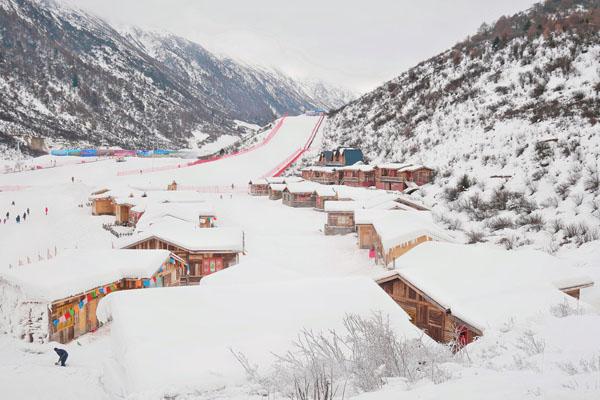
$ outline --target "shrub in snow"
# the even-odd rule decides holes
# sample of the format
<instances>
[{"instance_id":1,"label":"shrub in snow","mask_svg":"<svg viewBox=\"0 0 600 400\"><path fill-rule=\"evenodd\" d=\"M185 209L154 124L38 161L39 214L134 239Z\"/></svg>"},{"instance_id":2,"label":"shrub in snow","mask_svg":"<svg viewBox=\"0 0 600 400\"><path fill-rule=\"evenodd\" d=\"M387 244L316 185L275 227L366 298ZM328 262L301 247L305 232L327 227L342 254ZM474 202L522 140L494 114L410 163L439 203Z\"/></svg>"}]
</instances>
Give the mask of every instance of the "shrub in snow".
<instances>
[{"instance_id":1,"label":"shrub in snow","mask_svg":"<svg viewBox=\"0 0 600 400\"><path fill-rule=\"evenodd\" d=\"M585 243L600 239L600 232L597 228L593 227L593 228L584 223L574 223L565 225L564 230L565 238L573 240L578 246L580 246Z\"/></svg>"},{"instance_id":2,"label":"shrub in snow","mask_svg":"<svg viewBox=\"0 0 600 400\"><path fill-rule=\"evenodd\" d=\"M447 229L452 230L460 230L462 226L462 222L458 219L452 218L444 214L439 214L435 213L437 214L433 214L435 221L445 226Z\"/></svg>"},{"instance_id":3,"label":"shrub in snow","mask_svg":"<svg viewBox=\"0 0 600 400\"><path fill-rule=\"evenodd\" d=\"M514 227L514 223L512 219L509 217L498 217L487 220L486 227L492 231L496 231L504 229L511 229Z\"/></svg>"},{"instance_id":4,"label":"shrub in snow","mask_svg":"<svg viewBox=\"0 0 600 400\"><path fill-rule=\"evenodd\" d=\"M519 226L527 226L531 229L536 231L540 231L544 226L545 221L543 217L537 213L532 214L528 214L520 216L515 223Z\"/></svg>"},{"instance_id":5,"label":"shrub in snow","mask_svg":"<svg viewBox=\"0 0 600 400\"><path fill-rule=\"evenodd\" d=\"M545 340L542 338L537 339L534 332L531 330L526 330L517 340L516 347L523 351L529 356L531 356L543 353L545 349Z\"/></svg>"},{"instance_id":6,"label":"shrub in snow","mask_svg":"<svg viewBox=\"0 0 600 400\"><path fill-rule=\"evenodd\" d=\"M470 244L480 243L481 242L485 242L485 234L481 231L476 231L472 230L467 232L466 233L467 239L467 243Z\"/></svg>"},{"instance_id":7,"label":"shrub in snow","mask_svg":"<svg viewBox=\"0 0 600 400\"><path fill-rule=\"evenodd\" d=\"M555 233L555 234L562 230L564 228L564 224L563 221L557 218L550 221L548 225L550 232Z\"/></svg>"},{"instance_id":8,"label":"shrub in snow","mask_svg":"<svg viewBox=\"0 0 600 400\"><path fill-rule=\"evenodd\" d=\"M576 307L569 302L565 300L564 302L552 306L550 310L551 314L559 318L563 318L568 316L577 315L581 315L582 311L577 303Z\"/></svg>"},{"instance_id":9,"label":"shrub in snow","mask_svg":"<svg viewBox=\"0 0 600 400\"><path fill-rule=\"evenodd\" d=\"M584 184L585 190L590 192L597 193L600 191L600 174L597 166L595 167L588 166L587 171L587 175Z\"/></svg>"},{"instance_id":10,"label":"shrub in snow","mask_svg":"<svg viewBox=\"0 0 600 400\"><path fill-rule=\"evenodd\" d=\"M294 345L294 349L282 355L275 355L277 359L272 371L266 376L260 376L244 355L233 351L234 355L253 382L265 386L268 392L280 394L293 399L325 399L342 398L348 393L355 391L367 392L380 389L385 383L387 378L403 378L409 382L415 382L424 378L428 378L437 383L449 379L449 374L441 368L441 363L449 361L453 356L448 348L435 344L426 344L422 339L406 340L399 337L389 324L389 320L378 312L369 318L349 314L344 319L345 332L341 333L335 331L317 333L306 330L301 331Z\"/></svg>"}]
</instances>

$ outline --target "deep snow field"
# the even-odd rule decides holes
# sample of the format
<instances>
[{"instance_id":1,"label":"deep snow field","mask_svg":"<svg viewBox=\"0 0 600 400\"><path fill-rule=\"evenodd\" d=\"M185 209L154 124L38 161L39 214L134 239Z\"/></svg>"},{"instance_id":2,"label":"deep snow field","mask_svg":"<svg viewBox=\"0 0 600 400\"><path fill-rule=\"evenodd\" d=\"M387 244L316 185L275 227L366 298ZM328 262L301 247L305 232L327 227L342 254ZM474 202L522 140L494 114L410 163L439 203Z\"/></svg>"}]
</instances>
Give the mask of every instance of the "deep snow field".
<instances>
[{"instance_id":1,"label":"deep snow field","mask_svg":"<svg viewBox=\"0 0 600 400\"><path fill-rule=\"evenodd\" d=\"M115 217L93 217L86 203L91 192L98 187L127 184L143 188L164 187L174 179L181 185L200 188L217 187L223 194L205 193L206 199L214 205L220 226L239 227L245 231L247 254L241 257L241 264L255 265L259 263L280 268L290 281L304 279L323 280L350 277L371 277L378 269L368 257L368 251L357 249L355 235L325 237L322 231L326 215L311 209L296 209L283 206L280 202L245 195L248 180L261 176L276 166L304 144L316 122L317 117L294 117L286 120L281 131L268 145L246 154L207 164L155 173L118 176L119 171L153 168L178 163L173 159L129 159L123 163L107 160L81 165L78 160L45 157L35 162L59 164L56 168L0 175L0 217L9 211L11 216L7 224L0 224L0 269L38 258L55 249L60 253L65 248L110 248L117 239L102 228L102 223L110 221ZM516 325L507 321L505 328L491 331L484 337L466 348L453 362L442 365L448 378L436 384L427 379L411 384L401 380L392 380L379 392L358 394L356 400L430 399L599 399L600 395L600 292L597 287L584 291L582 300L593 305L596 309L563 317L541 317ZM68 368L55 367L54 344L28 344L0 334L0 384L3 399L53 399L164 398L158 393L123 393L113 387L119 355L111 340L111 323L96 332L84 336L65 346L69 352ZM265 399L252 383L232 382L206 392L171 389L174 399ZM559 252L557 256L573 261L587 274L600 280L600 242L594 241L574 250ZM268 340L256 340L256 352L270 353L272 349ZM29 208L31 213L25 222L17 225L13 217ZM543 349L535 352L523 339L533 337ZM233 372L214 370L215 380L219 382ZM172 365L172 368L194 368L194 365ZM331 326L338 326L341 321L331 321ZM345 398L352 398L358 393L350 393Z\"/></svg>"}]
</instances>

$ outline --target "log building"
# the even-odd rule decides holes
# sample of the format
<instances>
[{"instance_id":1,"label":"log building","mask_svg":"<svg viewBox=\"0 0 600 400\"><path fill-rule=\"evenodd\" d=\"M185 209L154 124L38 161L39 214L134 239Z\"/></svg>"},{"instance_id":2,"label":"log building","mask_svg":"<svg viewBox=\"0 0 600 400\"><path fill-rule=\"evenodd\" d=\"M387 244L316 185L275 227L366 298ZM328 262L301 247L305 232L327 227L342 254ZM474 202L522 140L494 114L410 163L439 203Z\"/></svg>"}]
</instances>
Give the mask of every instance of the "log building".
<instances>
[{"instance_id":1,"label":"log building","mask_svg":"<svg viewBox=\"0 0 600 400\"><path fill-rule=\"evenodd\" d=\"M96 307L101 299L112 292L132 289L179 285L185 270L185 261L168 251L106 250L70 250L51 259L3 272L0 276L0 299L3 305L12 309L14 313L6 313L0 316L0 326L3 330L12 332L14 336L29 342L45 343L51 341L66 343L86 333L96 330L100 326L96 314Z\"/></svg>"}]
</instances>

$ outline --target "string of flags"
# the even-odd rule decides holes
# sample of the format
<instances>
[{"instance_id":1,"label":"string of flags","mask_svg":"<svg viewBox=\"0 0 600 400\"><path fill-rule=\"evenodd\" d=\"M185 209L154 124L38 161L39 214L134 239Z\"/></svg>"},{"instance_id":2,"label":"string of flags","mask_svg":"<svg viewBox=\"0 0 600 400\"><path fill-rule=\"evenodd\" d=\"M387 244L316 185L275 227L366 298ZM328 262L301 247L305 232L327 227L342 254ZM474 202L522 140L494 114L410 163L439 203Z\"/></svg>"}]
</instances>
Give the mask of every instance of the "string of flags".
<instances>
[{"instance_id":1,"label":"string of flags","mask_svg":"<svg viewBox=\"0 0 600 400\"><path fill-rule=\"evenodd\" d=\"M88 303L102 295L110 293L117 290L117 284L109 284L111 285L104 286L90 292L77 304L71 308L58 318L54 319L52 322L56 328L61 323L63 323L74 317L76 311L81 311ZM159 282L155 275L150 279L145 279L137 280L135 286L147 288L157 286L162 286L162 280ZM188 264L184 264L188 274L189 274L190 268ZM175 265L175 259L170 256L170 263ZM165 267L161 266L158 273L162 273Z\"/></svg>"}]
</instances>

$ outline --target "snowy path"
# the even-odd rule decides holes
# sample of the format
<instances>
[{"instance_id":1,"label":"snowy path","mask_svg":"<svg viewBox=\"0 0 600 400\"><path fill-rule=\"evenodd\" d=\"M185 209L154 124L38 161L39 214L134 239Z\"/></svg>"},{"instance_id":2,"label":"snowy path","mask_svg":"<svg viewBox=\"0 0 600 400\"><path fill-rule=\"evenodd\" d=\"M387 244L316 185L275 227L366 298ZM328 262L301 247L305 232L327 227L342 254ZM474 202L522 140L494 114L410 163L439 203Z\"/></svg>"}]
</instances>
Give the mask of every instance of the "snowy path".
<instances>
[{"instance_id":1,"label":"snowy path","mask_svg":"<svg viewBox=\"0 0 600 400\"><path fill-rule=\"evenodd\" d=\"M118 163L113 160L98 163L78 164L56 168L10 174L0 176L0 186L18 185L39 186L52 186L70 183L71 177L91 187L114 184L153 185L165 186L173 180L183 185L194 186L227 186L233 184L245 187L249 180L260 177L279 165L295 151L304 146L315 126L319 122L319 117L299 116L297 117L287 117L280 130L269 143L250 152L221 160L192 167L139 175L116 176L120 172L136 169L145 169L172 165L178 161L171 158L156 159L128 158L126 163Z\"/></svg>"}]
</instances>

